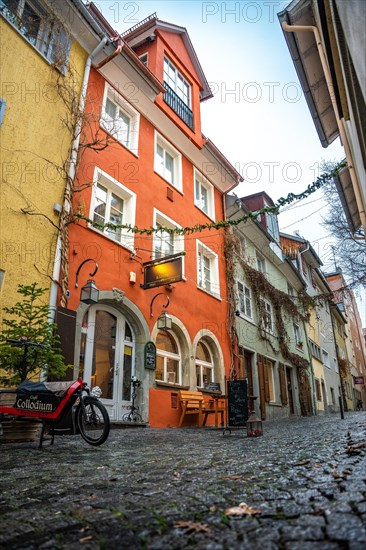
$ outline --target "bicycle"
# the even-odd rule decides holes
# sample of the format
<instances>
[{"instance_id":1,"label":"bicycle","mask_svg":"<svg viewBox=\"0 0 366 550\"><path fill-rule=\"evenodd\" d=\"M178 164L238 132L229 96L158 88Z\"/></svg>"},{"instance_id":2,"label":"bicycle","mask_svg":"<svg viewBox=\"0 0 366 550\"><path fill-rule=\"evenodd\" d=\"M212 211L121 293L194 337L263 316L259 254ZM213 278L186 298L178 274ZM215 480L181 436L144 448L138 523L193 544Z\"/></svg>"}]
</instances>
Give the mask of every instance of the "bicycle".
<instances>
[{"instance_id":1,"label":"bicycle","mask_svg":"<svg viewBox=\"0 0 366 550\"><path fill-rule=\"evenodd\" d=\"M42 425L39 441L39 448L42 448L42 444L46 439L44 435L46 427L50 427L51 446L54 442L55 426L64 420L67 414L71 411L73 432L79 431L83 439L90 445L98 446L104 443L108 437L110 429L110 421L108 413L105 407L99 400L98 391L90 390L87 384L79 377L75 382L38 382L24 381L15 390L0 390L0 421L7 416L14 416L22 418L36 418L40 420ZM24 339L18 340L7 339L13 345L37 348L43 345L36 342L29 342Z\"/></svg>"}]
</instances>

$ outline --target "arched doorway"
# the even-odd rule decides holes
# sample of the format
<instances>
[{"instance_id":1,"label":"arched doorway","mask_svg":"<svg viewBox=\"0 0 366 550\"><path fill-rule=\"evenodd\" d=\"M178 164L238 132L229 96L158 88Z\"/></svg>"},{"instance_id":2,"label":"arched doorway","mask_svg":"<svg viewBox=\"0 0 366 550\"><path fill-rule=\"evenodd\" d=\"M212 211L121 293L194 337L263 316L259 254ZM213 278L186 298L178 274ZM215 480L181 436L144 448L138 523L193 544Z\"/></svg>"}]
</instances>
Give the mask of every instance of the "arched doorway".
<instances>
[{"instance_id":1,"label":"arched doorway","mask_svg":"<svg viewBox=\"0 0 366 550\"><path fill-rule=\"evenodd\" d=\"M80 365L82 377L92 388L96 386L100 387L102 391L101 399L107 408L110 416L114 420L121 420L131 400L131 378L135 373L135 339L130 325L122 313L111 306L98 304L89 308L84 317L83 324L85 331L81 344L81 358Z\"/></svg>"}]
</instances>

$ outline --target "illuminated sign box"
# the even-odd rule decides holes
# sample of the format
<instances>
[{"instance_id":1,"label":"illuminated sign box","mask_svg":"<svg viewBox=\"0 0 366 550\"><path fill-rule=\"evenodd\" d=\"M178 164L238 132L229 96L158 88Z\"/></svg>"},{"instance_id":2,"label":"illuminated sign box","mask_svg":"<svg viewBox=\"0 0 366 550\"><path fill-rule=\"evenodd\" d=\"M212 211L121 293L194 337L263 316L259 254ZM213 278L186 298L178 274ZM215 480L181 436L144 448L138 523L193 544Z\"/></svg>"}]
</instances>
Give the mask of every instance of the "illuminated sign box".
<instances>
[{"instance_id":1,"label":"illuminated sign box","mask_svg":"<svg viewBox=\"0 0 366 550\"><path fill-rule=\"evenodd\" d=\"M360 384L360 385L364 384L364 378L362 377L354 377L354 383L356 384Z\"/></svg>"},{"instance_id":2,"label":"illuminated sign box","mask_svg":"<svg viewBox=\"0 0 366 550\"><path fill-rule=\"evenodd\" d=\"M178 282L182 280L182 254L174 255L168 256L163 259L144 263L144 282L141 286L142 288L147 289L158 287Z\"/></svg>"}]
</instances>

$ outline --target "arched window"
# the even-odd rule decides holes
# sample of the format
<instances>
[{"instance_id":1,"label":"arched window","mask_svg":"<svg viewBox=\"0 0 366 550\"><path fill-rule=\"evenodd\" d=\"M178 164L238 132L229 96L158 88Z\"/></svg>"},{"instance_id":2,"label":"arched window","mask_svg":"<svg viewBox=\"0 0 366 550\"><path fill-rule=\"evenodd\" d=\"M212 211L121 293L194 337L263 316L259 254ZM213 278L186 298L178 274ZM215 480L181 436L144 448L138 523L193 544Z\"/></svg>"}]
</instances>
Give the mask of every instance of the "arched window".
<instances>
[{"instance_id":1,"label":"arched window","mask_svg":"<svg viewBox=\"0 0 366 550\"><path fill-rule=\"evenodd\" d=\"M210 350L206 343L205 344L202 340L198 342L196 350L196 357L195 361L196 369L196 375L197 387L203 387L209 384L214 381L214 365L212 355Z\"/></svg>"},{"instance_id":2,"label":"arched window","mask_svg":"<svg viewBox=\"0 0 366 550\"><path fill-rule=\"evenodd\" d=\"M159 331L156 340L157 356L156 379L168 383L181 384L182 375L181 370L181 357L178 343L171 332Z\"/></svg>"}]
</instances>

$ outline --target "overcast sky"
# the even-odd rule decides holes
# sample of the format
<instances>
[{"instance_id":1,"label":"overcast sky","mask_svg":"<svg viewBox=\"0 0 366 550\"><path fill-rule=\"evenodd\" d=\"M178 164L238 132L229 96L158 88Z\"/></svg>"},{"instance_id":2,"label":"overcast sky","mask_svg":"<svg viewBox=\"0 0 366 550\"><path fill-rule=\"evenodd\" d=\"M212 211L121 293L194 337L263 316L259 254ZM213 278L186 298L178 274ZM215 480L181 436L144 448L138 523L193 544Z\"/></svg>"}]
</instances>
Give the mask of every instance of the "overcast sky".
<instances>
[{"instance_id":1,"label":"overcast sky","mask_svg":"<svg viewBox=\"0 0 366 550\"><path fill-rule=\"evenodd\" d=\"M100 0L95 2L105 17L118 32L122 32L156 11L159 19L182 26L186 28L214 95L201 106L203 133L212 140L246 180L234 190L239 197L264 190L275 201L291 192L300 193L319 176L319 165L323 160L338 161L345 157L338 139L326 149L322 148L303 94L276 14L289 4L288 0L268 0L223 2L191 0L126 1ZM299 230L301 236L309 240L324 263L323 271L332 271L334 267L332 243L320 225L321 215L326 215L327 207L319 190L307 199L282 212L279 217L280 230L289 233ZM358 298L360 314L366 327L366 295L365 291Z\"/></svg>"}]
</instances>

